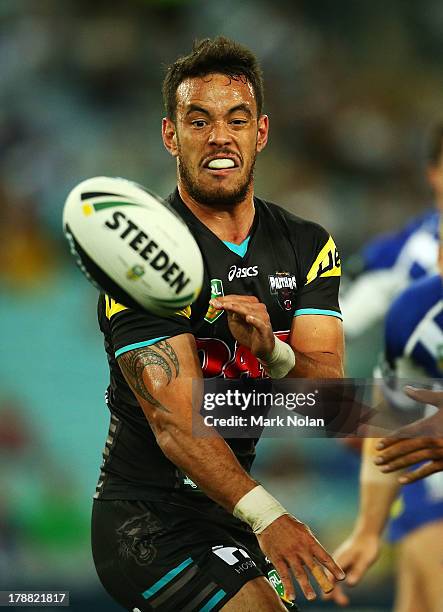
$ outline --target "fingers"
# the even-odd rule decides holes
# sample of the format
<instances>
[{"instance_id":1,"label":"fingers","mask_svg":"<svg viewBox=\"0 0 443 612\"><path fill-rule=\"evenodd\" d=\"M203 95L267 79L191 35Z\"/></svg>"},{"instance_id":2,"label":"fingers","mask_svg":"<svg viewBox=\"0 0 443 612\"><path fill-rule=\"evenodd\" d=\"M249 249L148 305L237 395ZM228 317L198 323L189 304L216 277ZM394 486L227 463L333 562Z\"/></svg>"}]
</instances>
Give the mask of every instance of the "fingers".
<instances>
[{"instance_id":1,"label":"fingers","mask_svg":"<svg viewBox=\"0 0 443 612\"><path fill-rule=\"evenodd\" d=\"M317 549L315 551L315 557L332 575L336 580L343 580L346 576L344 570L336 562L330 554L318 543Z\"/></svg>"},{"instance_id":2,"label":"fingers","mask_svg":"<svg viewBox=\"0 0 443 612\"><path fill-rule=\"evenodd\" d=\"M330 580L328 578L322 569L317 565L312 566L314 567L310 567L310 571L324 593L330 593L334 588L334 583Z\"/></svg>"},{"instance_id":3,"label":"fingers","mask_svg":"<svg viewBox=\"0 0 443 612\"><path fill-rule=\"evenodd\" d=\"M384 461L380 468L383 473L389 473L408 467L412 466L422 461L432 459L432 451L429 449L423 449L415 452L411 452L405 455L399 457Z\"/></svg>"},{"instance_id":4,"label":"fingers","mask_svg":"<svg viewBox=\"0 0 443 612\"><path fill-rule=\"evenodd\" d=\"M329 601L333 601L337 604L341 606L345 606L349 605L350 600L344 591L342 586L337 584L332 591L323 595L323 599Z\"/></svg>"},{"instance_id":5,"label":"fingers","mask_svg":"<svg viewBox=\"0 0 443 612\"><path fill-rule=\"evenodd\" d=\"M438 460L443 459L443 447L441 439L425 437L427 438L416 438L412 439L398 440L383 450L374 460L375 464L379 466L383 472L389 472L413 465L421 461L428 460Z\"/></svg>"},{"instance_id":6,"label":"fingers","mask_svg":"<svg viewBox=\"0 0 443 612\"><path fill-rule=\"evenodd\" d=\"M224 298L216 299L215 298L210 301L212 305L218 309L222 308L229 313L232 312L239 314L245 317L250 314L259 313L267 313L266 305L257 301L249 301L237 299L228 299Z\"/></svg>"},{"instance_id":7,"label":"fingers","mask_svg":"<svg viewBox=\"0 0 443 612\"><path fill-rule=\"evenodd\" d=\"M305 568L299 563L292 562L291 566L294 576L300 587L304 595L308 600L312 600L316 598L316 594L309 580L309 578Z\"/></svg>"},{"instance_id":8,"label":"fingers","mask_svg":"<svg viewBox=\"0 0 443 612\"><path fill-rule=\"evenodd\" d=\"M323 593L328 593L334 590L335 580L342 580L346 577L344 572L322 546L315 539L314 546L313 555L315 559L311 556L303 556L303 565L292 561L291 566L295 577L307 599L311 600L315 598L316 594L310 582L306 569L307 568L319 586ZM328 577L326 571L329 571L331 578Z\"/></svg>"},{"instance_id":9,"label":"fingers","mask_svg":"<svg viewBox=\"0 0 443 612\"><path fill-rule=\"evenodd\" d=\"M292 601L295 599L295 593L289 568L284 561L275 561L274 559L273 563L279 575L284 587L285 596Z\"/></svg>"},{"instance_id":10,"label":"fingers","mask_svg":"<svg viewBox=\"0 0 443 612\"><path fill-rule=\"evenodd\" d=\"M247 323L253 326L258 331L260 335L264 337L268 334L269 330L269 323L265 321L258 317L251 314L248 314L245 319Z\"/></svg>"},{"instance_id":11,"label":"fingers","mask_svg":"<svg viewBox=\"0 0 443 612\"><path fill-rule=\"evenodd\" d=\"M381 451L375 460L375 464L382 464L391 459L428 447L431 442L430 438L418 437L420 438L386 438L382 440L376 445L376 449Z\"/></svg>"},{"instance_id":12,"label":"fingers","mask_svg":"<svg viewBox=\"0 0 443 612\"><path fill-rule=\"evenodd\" d=\"M210 302L214 307L218 308L224 308L227 304L235 302L238 303L240 302L253 304L254 303L260 303L259 299L255 296L249 295L243 295L229 294L231 295L222 296L215 298L211 298Z\"/></svg>"},{"instance_id":13,"label":"fingers","mask_svg":"<svg viewBox=\"0 0 443 612\"><path fill-rule=\"evenodd\" d=\"M415 482L428 476L434 473L443 471L443 460L439 461L431 461L410 472L408 472L399 477L399 482L402 484L409 484Z\"/></svg>"},{"instance_id":14,"label":"fingers","mask_svg":"<svg viewBox=\"0 0 443 612\"><path fill-rule=\"evenodd\" d=\"M409 386L405 386L404 390L407 395L416 401L426 404L430 404L439 407L443 407L443 391L438 391L420 388L419 389Z\"/></svg>"},{"instance_id":15,"label":"fingers","mask_svg":"<svg viewBox=\"0 0 443 612\"><path fill-rule=\"evenodd\" d=\"M369 567L372 563L362 556L358 557L353 565L347 573L346 582L349 586L354 586L358 583Z\"/></svg>"}]
</instances>

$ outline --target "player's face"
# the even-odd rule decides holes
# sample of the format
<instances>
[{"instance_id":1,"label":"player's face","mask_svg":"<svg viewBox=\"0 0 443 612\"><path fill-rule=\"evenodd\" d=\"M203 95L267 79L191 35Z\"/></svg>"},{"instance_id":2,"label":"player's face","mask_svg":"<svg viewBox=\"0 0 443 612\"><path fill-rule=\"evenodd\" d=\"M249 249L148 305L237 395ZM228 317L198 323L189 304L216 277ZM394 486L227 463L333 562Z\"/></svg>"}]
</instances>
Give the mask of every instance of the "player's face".
<instances>
[{"instance_id":1,"label":"player's face","mask_svg":"<svg viewBox=\"0 0 443 612\"><path fill-rule=\"evenodd\" d=\"M212 74L204 77L192 78L183 81L178 88L176 118L175 124L168 120L164 120L163 133L165 144L178 161L179 186L197 202L218 207L229 206L239 203L252 193L253 172L257 152L263 149L267 141L268 121L266 116L257 117L257 109L252 86L244 79L234 79L222 74ZM170 139L168 143L168 128Z\"/></svg>"}]
</instances>

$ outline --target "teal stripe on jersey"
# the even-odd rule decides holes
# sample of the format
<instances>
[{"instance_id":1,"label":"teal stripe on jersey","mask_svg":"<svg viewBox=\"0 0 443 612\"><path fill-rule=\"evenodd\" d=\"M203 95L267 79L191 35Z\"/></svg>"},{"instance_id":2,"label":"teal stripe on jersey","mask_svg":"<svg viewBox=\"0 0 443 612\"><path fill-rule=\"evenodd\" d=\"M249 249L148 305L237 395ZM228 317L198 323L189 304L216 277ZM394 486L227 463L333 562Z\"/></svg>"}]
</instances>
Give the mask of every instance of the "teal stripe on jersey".
<instances>
[{"instance_id":1,"label":"teal stripe on jersey","mask_svg":"<svg viewBox=\"0 0 443 612\"><path fill-rule=\"evenodd\" d=\"M167 584L172 581L175 576L179 574L182 570L189 566L194 561L189 557L178 566L170 571L164 576L155 583L141 595L146 599L150 598L157 592Z\"/></svg>"},{"instance_id":2,"label":"teal stripe on jersey","mask_svg":"<svg viewBox=\"0 0 443 612\"><path fill-rule=\"evenodd\" d=\"M169 337L170 336L164 336L156 338L149 340L131 344L126 346L119 349L115 352L115 357L117 358L122 354L131 350L144 347L149 346Z\"/></svg>"},{"instance_id":3,"label":"teal stripe on jersey","mask_svg":"<svg viewBox=\"0 0 443 612\"><path fill-rule=\"evenodd\" d=\"M342 320L343 318L341 313L331 310L323 309L309 308L305 308L303 309L299 309L294 312L294 316L316 314L321 315L334 316Z\"/></svg>"},{"instance_id":4,"label":"teal stripe on jersey","mask_svg":"<svg viewBox=\"0 0 443 612\"><path fill-rule=\"evenodd\" d=\"M226 594L226 592L222 589L221 589L206 603L204 607L200 608L199 612L210 612L217 604Z\"/></svg>"},{"instance_id":5,"label":"teal stripe on jersey","mask_svg":"<svg viewBox=\"0 0 443 612\"><path fill-rule=\"evenodd\" d=\"M232 251L238 255L242 257L244 257L247 251L248 245L250 239L249 235L241 244L237 244L227 241L223 241L226 246Z\"/></svg>"}]
</instances>

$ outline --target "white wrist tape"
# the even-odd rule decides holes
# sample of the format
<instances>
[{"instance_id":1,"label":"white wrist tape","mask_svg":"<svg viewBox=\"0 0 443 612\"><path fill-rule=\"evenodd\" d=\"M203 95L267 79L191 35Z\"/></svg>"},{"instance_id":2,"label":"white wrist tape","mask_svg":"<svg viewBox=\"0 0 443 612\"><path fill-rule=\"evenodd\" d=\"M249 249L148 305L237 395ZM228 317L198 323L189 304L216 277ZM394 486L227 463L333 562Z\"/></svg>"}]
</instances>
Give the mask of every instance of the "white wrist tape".
<instances>
[{"instance_id":1,"label":"white wrist tape","mask_svg":"<svg viewBox=\"0 0 443 612\"><path fill-rule=\"evenodd\" d=\"M258 485L241 498L236 505L233 511L235 517L249 524L255 534L259 534L267 528L271 523L284 514L289 514L285 508L271 495L260 485Z\"/></svg>"},{"instance_id":2,"label":"white wrist tape","mask_svg":"<svg viewBox=\"0 0 443 612\"><path fill-rule=\"evenodd\" d=\"M267 371L270 378L277 379L285 377L290 370L295 366L295 357L293 349L286 343L282 341L277 337L275 337L275 346L268 360L264 361L260 361Z\"/></svg>"}]
</instances>

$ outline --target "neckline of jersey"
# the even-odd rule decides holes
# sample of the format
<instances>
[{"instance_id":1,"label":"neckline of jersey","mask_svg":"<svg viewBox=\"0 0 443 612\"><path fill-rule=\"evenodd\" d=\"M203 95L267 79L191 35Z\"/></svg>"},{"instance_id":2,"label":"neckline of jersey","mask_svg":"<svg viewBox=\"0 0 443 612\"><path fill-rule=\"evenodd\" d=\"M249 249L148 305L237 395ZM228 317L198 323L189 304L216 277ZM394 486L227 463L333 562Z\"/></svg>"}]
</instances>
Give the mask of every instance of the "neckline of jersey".
<instances>
[{"instance_id":1,"label":"neckline of jersey","mask_svg":"<svg viewBox=\"0 0 443 612\"><path fill-rule=\"evenodd\" d=\"M250 246L256 232L259 221L259 206L260 200L254 196L254 204L255 212L253 222L251 226L249 234L245 240L240 245L222 240L195 215L186 205L181 198L177 187L168 199L171 204L174 203L180 208L180 215L187 218L188 221L202 228L206 234L214 238L233 254L242 259L247 255L250 250ZM233 249L230 245L239 248L240 253ZM240 251L244 249L244 253L242 255ZM243 248L246 243L246 249Z\"/></svg>"}]
</instances>

